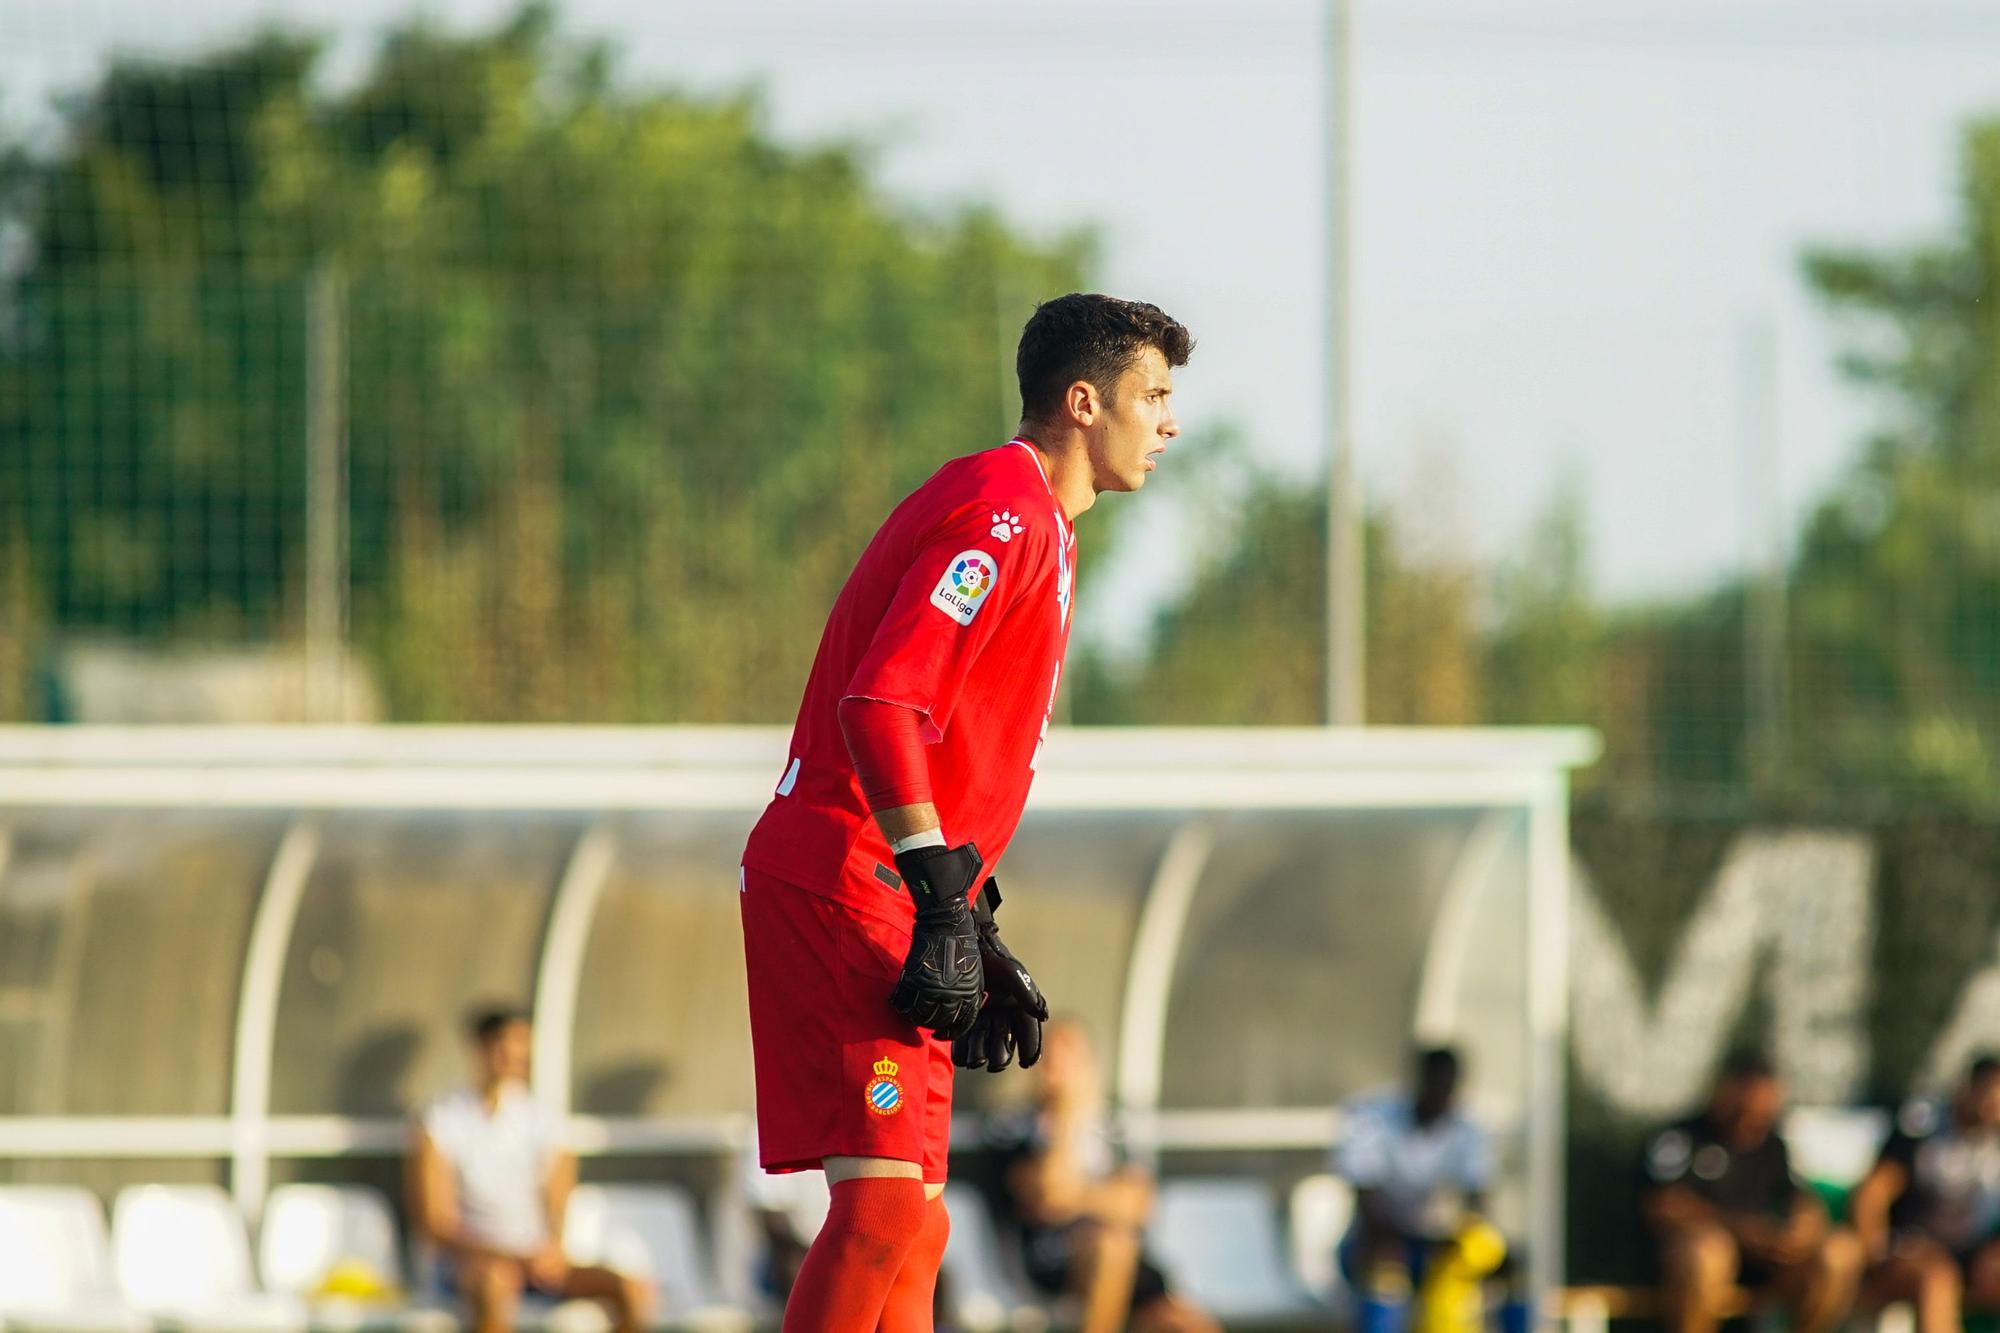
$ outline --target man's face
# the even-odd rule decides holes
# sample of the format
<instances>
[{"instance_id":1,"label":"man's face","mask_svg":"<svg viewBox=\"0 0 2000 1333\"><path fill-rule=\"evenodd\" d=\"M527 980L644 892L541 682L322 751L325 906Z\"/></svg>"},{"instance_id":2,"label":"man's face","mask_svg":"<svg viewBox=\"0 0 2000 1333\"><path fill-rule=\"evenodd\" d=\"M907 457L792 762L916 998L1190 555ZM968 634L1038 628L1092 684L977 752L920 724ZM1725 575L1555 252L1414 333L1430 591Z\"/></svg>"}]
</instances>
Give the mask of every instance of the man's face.
<instances>
[{"instance_id":1,"label":"man's face","mask_svg":"<svg viewBox=\"0 0 2000 1333\"><path fill-rule=\"evenodd\" d=\"M1718 1091L1716 1106L1718 1119L1748 1137L1760 1137L1770 1132L1776 1125L1784 1107L1784 1087L1776 1077L1758 1075L1726 1080Z\"/></svg>"},{"instance_id":2,"label":"man's face","mask_svg":"<svg viewBox=\"0 0 2000 1333\"><path fill-rule=\"evenodd\" d=\"M1457 1070L1441 1065L1420 1066L1415 1080L1414 1103L1421 1117L1431 1119L1444 1115L1451 1109L1456 1097L1458 1081Z\"/></svg>"},{"instance_id":3,"label":"man's face","mask_svg":"<svg viewBox=\"0 0 2000 1333\"><path fill-rule=\"evenodd\" d=\"M1095 1076L1094 1061L1087 1037L1079 1027L1068 1023L1056 1023L1045 1028L1043 1053L1036 1067L1044 1097L1051 1099L1062 1099L1087 1089Z\"/></svg>"},{"instance_id":4,"label":"man's face","mask_svg":"<svg viewBox=\"0 0 2000 1333\"><path fill-rule=\"evenodd\" d=\"M506 1025L490 1039L474 1044L475 1061L486 1082L526 1082L529 1076L532 1045L532 1028L527 1022L513 1022Z\"/></svg>"},{"instance_id":5,"label":"man's face","mask_svg":"<svg viewBox=\"0 0 2000 1333\"><path fill-rule=\"evenodd\" d=\"M2000 1128L2000 1071L1971 1079L1965 1090L1966 1117L1972 1125L1986 1129Z\"/></svg>"},{"instance_id":6,"label":"man's face","mask_svg":"<svg viewBox=\"0 0 2000 1333\"><path fill-rule=\"evenodd\" d=\"M1136 491L1155 466L1155 458L1180 431L1171 405L1172 377L1163 353L1149 345L1121 376L1112 395L1100 398L1095 418L1089 425L1089 450L1095 491Z\"/></svg>"}]
</instances>

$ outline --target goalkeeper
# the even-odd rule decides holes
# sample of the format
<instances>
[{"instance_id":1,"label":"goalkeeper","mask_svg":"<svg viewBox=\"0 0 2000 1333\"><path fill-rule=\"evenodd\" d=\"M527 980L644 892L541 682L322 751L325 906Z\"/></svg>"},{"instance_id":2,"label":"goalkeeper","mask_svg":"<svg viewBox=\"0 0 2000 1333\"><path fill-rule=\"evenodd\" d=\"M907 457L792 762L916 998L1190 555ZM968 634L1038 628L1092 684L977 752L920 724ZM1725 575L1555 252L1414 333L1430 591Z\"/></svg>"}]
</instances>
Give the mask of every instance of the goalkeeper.
<instances>
[{"instance_id":1,"label":"goalkeeper","mask_svg":"<svg viewBox=\"0 0 2000 1333\"><path fill-rule=\"evenodd\" d=\"M1039 306L1023 331L1016 358L1024 411L1018 436L997 447L950 461L894 509L861 556L832 608L814 661L778 788L745 847L740 882L761 1163L768 1172L824 1170L832 1205L787 1301L783 1329L899 1333L930 1328L934 1288L949 1226L942 1204L954 1066L995 1070L1037 1059L1046 1007L1035 981L1001 941L994 914L1002 899L992 874L1014 835L1053 709L1072 620L1076 540L1072 522L1102 491L1139 489L1176 431L1170 371L1188 360L1188 331L1153 305L1074 293Z\"/></svg>"}]
</instances>

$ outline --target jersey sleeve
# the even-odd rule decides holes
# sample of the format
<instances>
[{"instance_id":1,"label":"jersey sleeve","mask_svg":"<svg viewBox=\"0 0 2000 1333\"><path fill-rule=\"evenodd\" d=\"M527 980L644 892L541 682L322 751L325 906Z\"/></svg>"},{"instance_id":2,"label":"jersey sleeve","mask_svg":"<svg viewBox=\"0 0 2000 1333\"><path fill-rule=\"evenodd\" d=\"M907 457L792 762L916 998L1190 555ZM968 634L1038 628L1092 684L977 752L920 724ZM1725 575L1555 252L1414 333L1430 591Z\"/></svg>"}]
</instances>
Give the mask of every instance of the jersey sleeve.
<instances>
[{"instance_id":1,"label":"jersey sleeve","mask_svg":"<svg viewBox=\"0 0 2000 1333\"><path fill-rule=\"evenodd\" d=\"M546 1172L566 1151L564 1125L560 1117L540 1103L536 1103L533 1109L532 1131L536 1158L542 1171Z\"/></svg>"},{"instance_id":2,"label":"jersey sleeve","mask_svg":"<svg viewBox=\"0 0 2000 1333\"><path fill-rule=\"evenodd\" d=\"M1372 1105L1364 1104L1356 1107L1346 1116L1332 1155L1333 1171L1359 1189L1379 1187L1389 1176L1392 1131Z\"/></svg>"},{"instance_id":3,"label":"jersey sleeve","mask_svg":"<svg viewBox=\"0 0 2000 1333\"><path fill-rule=\"evenodd\" d=\"M1453 1166L1458 1186L1469 1192L1485 1192L1490 1186L1492 1171L1492 1156L1488 1136L1481 1126L1468 1119L1460 1121L1454 1146Z\"/></svg>"},{"instance_id":4,"label":"jersey sleeve","mask_svg":"<svg viewBox=\"0 0 2000 1333\"><path fill-rule=\"evenodd\" d=\"M444 1097L437 1097L423 1105L417 1114L417 1121L425 1136L442 1157L451 1160L455 1157L458 1147L448 1104Z\"/></svg>"},{"instance_id":5,"label":"jersey sleeve","mask_svg":"<svg viewBox=\"0 0 2000 1333\"><path fill-rule=\"evenodd\" d=\"M1775 1197L1772 1202L1772 1210L1781 1214L1795 1205L1799 1199L1814 1193L1810 1186L1805 1182L1794 1167L1788 1145L1783 1138L1773 1134L1773 1139L1778 1167L1773 1185Z\"/></svg>"},{"instance_id":6,"label":"jersey sleeve","mask_svg":"<svg viewBox=\"0 0 2000 1333\"><path fill-rule=\"evenodd\" d=\"M1899 1127L1892 1132L1878 1155L1878 1163L1891 1163L1913 1173L1920 1140Z\"/></svg>"},{"instance_id":7,"label":"jersey sleeve","mask_svg":"<svg viewBox=\"0 0 2000 1333\"><path fill-rule=\"evenodd\" d=\"M1905 1103L1900 1109L1893 1123L1891 1132L1878 1157L1878 1163L1893 1163L1901 1167L1913 1177L1917 1156L1923 1143L1938 1130L1945 1119L1944 1109L1931 1099L1919 1098Z\"/></svg>"},{"instance_id":8,"label":"jersey sleeve","mask_svg":"<svg viewBox=\"0 0 2000 1333\"><path fill-rule=\"evenodd\" d=\"M1007 526L1006 541L995 535L1010 504L981 501L959 506L931 531L911 559L845 692L846 697L868 698L913 709L925 718L924 739L934 743L948 728L968 669L997 635L1009 609L1053 567L1053 552L1040 528Z\"/></svg>"}]
</instances>

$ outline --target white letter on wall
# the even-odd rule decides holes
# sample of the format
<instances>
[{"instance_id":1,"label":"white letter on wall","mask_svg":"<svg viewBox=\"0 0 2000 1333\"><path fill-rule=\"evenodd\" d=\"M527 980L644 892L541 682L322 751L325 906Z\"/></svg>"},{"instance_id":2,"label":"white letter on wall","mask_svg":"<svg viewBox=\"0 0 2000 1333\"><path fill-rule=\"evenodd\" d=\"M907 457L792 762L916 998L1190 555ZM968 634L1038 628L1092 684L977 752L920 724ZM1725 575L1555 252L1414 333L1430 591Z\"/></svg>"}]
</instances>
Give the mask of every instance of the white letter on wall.
<instances>
[{"instance_id":1,"label":"white letter on wall","mask_svg":"<svg viewBox=\"0 0 2000 1333\"><path fill-rule=\"evenodd\" d=\"M1623 942L1603 911L1586 868L1573 864L1572 957L1572 1033L1579 1075L1613 1106L1633 1116L1658 1117L1688 1108L1699 1100L1767 951L1773 961L1766 978L1774 1022L1771 1051L1799 1102L1841 1104L1859 1088L1867 1060L1865 1019L1870 961L1872 844L1860 834L1815 831L1751 832L1738 837L1674 947L1665 980L1650 1005Z\"/></svg>"}]
</instances>

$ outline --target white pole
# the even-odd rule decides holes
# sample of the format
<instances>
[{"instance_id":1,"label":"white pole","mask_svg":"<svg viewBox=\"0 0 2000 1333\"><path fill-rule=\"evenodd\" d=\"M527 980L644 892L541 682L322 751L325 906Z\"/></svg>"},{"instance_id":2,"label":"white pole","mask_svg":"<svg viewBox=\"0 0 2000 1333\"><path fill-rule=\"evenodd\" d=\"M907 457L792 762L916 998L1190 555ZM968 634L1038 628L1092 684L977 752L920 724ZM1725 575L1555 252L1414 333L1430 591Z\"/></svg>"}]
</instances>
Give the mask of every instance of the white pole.
<instances>
[{"instance_id":1,"label":"white pole","mask_svg":"<svg viewBox=\"0 0 2000 1333\"><path fill-rule=\"evenodd\" d=\"M1158 1146L1157 1124L1174 968L1181 953L1181 941L1203 873L1214 850L1217 830L1213 819L1196 816L1179 826L1166 846L1141 907L1129 957L1116 1059L1115 1085L1119 1109L1128 1127L1128 1147L1139 1162L1156 1165Z\"/></svg>"},{"instance_id":2,"label":"white pole","mask_svg":"<svg viewBox=\"0 0 2000 1333\"><path fill-rule=\"evenodd\" d=\"M1564 1281L1567 1021L1568 1016L1569 852L1567 776L1559 772L1547 776L1543 792L1529 805L1528 852L1529 897L1527 955L1528 1085L1527 1089L1529 1245L1530 1294L1538 1326L1546 1320L1550 1297Z\"/></svg>"},{"instance_id":3,"label":"white pole","mask_svg":"<svg viewBox=\"0 0 2000 1333\"><path fill-rule=\"evenodd\" d=\"M276 1025L285 960L299 908L320 849L320 825L308 817L290 824L277 847L255 910L237 1001L229 1119L232 1193L244 1217L254 1221L260 1212L268 1186L270 1103Z\"/></svg>"},{"instance_id":4,"label":"white pole","mask_svg":"<svg viewBox=\"0 0 2000 1333\"><path fill-rule=\"evenodd\" d=\"M571 1111L572 1056L580 985L595 910L619 855L616 831L609 821L593 823L575 845L557 889L539 963L533 1006L532 1088L540 1103L561 1117Z\"/></svg>"},{"instance_id":5,"label":"white pole","mask_svg":"<svg viewBox=\"0 0 2000 1333\"><path fill-rule=\"evenodd\" d=\"M1366 720L1365 603L1363 515L1352 435L1351 387L1352 307L1350 279L1352 112L1351 9L1356 0L1329 0L1325 73L1327 213L1326 230L1327 431L1329 444L1327 577L1327 721L1334 725L1359 725Z\"/></svg>"}]
</instances>

